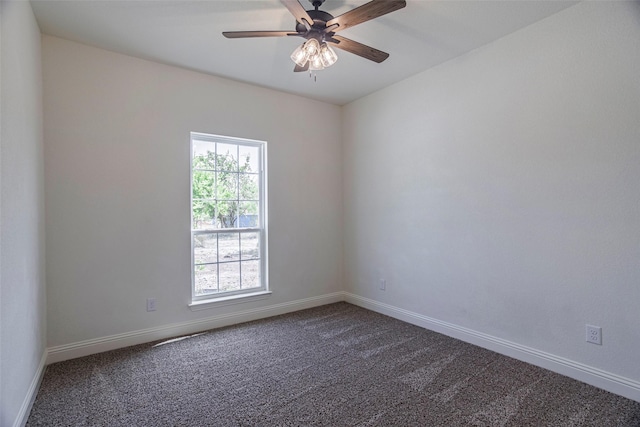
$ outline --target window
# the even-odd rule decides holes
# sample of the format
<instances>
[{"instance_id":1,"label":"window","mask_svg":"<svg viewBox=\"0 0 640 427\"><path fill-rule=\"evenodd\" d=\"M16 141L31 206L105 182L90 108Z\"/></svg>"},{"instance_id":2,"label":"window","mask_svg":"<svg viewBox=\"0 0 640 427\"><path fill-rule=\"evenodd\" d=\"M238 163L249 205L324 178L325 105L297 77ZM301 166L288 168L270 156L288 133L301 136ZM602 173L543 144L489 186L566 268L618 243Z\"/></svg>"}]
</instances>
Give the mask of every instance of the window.
<instances>
[{"instance_id":1,"label":"window","mask_svg":"<svg viewBox=\"0 0 640 427\"><path fill-rule=\"evenodd\" d=\"M192 252L192 298L194 302L263 291L267 291L266 264L266 241L265 142L196 133L191 133L191 230Z\"/></svg>"}]
</instances>

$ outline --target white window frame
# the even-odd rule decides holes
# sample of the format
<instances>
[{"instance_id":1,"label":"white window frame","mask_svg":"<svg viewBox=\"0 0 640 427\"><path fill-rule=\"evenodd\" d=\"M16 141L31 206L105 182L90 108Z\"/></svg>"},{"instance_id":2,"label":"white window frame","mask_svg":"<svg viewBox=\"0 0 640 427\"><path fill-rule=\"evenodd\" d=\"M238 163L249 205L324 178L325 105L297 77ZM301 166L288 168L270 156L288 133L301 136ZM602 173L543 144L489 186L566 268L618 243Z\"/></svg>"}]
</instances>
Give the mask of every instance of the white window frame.
<instances>
[{"instance_id":1,"label":"white window frame","mask_svg":"<svg viewBox=\"0 0 640 427\"><path fill-rule=\"evenodd\" d=\"M266 161L266 147L267 143L263 141L232 137L196 132L190 132L190 205L191 273L191 301L189 305L192 310L206 308L209 303L224 304L237 302L241 299L251 300L264 298L270 294L268 283L267 240L267 184ZM194 140L254 147L259 149L259 157L258 162L259 168L258 175L259 187L258 226L252 227L219 228L200 230L194 229L193 208L193 144ZM230 291L200 295L196 295L195 280L195 267L194 236L202 234L223 234L226 233L259 233L260 279L260 287L255 287ZM242 277L241 262L239 260L240 276L240 281Z\"/></svg>"}]
</instances>

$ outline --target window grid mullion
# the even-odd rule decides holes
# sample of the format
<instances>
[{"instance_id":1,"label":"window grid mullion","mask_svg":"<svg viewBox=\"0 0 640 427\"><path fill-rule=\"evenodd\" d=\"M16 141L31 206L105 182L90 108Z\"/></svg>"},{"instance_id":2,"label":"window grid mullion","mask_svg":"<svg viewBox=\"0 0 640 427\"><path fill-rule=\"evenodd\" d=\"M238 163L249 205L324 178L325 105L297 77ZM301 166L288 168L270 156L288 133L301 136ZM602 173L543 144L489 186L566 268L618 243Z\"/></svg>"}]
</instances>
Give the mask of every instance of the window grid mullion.
<instances>
[{"instance_id":1,"label":"window grid mullion","mask_svg":"<svg viewBox=\"0 0 640 427\"><path fill-rule=\"evenodd\" d=\"M236 157L237 161L236 178L236 201L237 205L236 214L236 225L238 229L240 226L240 157L239 150L240 146L238 144L236 147ZM240 280L242 277L241 270L240 272ZM242 288L241 286L240 284L240 288Z\"/></svg>"},{"instance_id":2,"label":"window grid mullion","mask_svg":"<svg viewBox=\"0 0 640 427\"><path fill-rule=\"evenodd\" d=\"M236 181L236 201L237 205L236 214L236 224L237 228L240 228L240 188L240 147L238 144L236 147L237 168ZM238 232L238 248L239 252L238 255L239 277L239 287L242 291L243 278L242 269L242 251L241 238L242 234Z\"/></svg>"},{"instance_id":3,"label":"window grid mullion","mask_svg":"<svg viewBox=\"0 0 640 427\"><path fill-rule=\"evenodd\" d=\"M215 195L215 202L214 216L213 221L217 226L217 219L219 215L218 210L219 206L218 195L219 177L218 179L219 174L218 159L218 145L217 141L214 145L214 163L216 171L214 179ZM218 276L218 293L219 291L219 274Z\"/></svg>"},{"instance_id":4,"label":"window grid mullion","mask_svg":"<svg viewBox=\"0 0 640 427\"><path fill-rule=\"evenodd\" d=\"M216 234L216 291L220 293L220 262L219 243L219 236L220 235Z\"/></svg>"},{"instance_id":5,"label":"window grid mullion","mask_svg":"<svg viewBox=\"0 0 640 427\"><path fill-rule=\"evenodd\" d=\"M239 252L238 256L239 270L239 285L240 289L243 289L243 284L242 263L242 243L241 238L242 234L238 232L238 246Z\"/></svg>"}]
</instances>

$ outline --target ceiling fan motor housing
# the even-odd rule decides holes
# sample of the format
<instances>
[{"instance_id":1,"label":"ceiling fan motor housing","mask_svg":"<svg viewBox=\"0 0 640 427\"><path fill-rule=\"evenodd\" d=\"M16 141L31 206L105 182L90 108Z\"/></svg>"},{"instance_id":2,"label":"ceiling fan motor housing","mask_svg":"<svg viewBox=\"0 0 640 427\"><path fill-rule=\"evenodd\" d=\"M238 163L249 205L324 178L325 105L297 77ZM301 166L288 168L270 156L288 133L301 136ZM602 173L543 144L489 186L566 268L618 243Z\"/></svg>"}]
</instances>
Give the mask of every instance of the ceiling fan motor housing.
<instances>
[{"instance_id":1,"label":"ceiling fan motor housing","mask_svg":"<svg viewBox=\"0 0 640 427\"><path fill-rule=\"evenodd\" d=\"M311 10L306 11L313 20L313 24L310 30L307 32L305 25L296 21L296 32L300 33L306 38L322 38L324 31L326 27L326 23L334 18L330 13L324 11L316 10Z\"/></svg>"}]
</instances>

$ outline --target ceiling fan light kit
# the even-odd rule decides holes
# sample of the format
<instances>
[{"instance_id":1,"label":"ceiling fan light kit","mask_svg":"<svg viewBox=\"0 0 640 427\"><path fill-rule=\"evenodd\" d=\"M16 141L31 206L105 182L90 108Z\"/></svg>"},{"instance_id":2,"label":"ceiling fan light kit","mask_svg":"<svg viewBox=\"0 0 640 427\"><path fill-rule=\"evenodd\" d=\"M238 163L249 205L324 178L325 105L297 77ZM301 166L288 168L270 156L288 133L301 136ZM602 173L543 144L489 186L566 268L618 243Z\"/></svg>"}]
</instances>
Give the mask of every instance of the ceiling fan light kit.
<instances>
[{"instance_id":1,"label":"ceiling fan light kit","mask_svg":"<svg viewBox=\"0 0 640 427\"><path fill-rule=\"evenodd\" d=\"M295 49L291 56L291 58L296 65L300 67L307 67L308 62L308 69L314 71L326 68L334 64L337 60L336 52L328 46L326 42L319 43L316 39L313 38L308 40L300 46Z\"/></svg>"},{"instance_id":2,"label":"ceiling fan light kit","mask_svg":"<svg viewBox=\"0 0 640 427\"><path fill-rule=\"evenodd\" d=\"M388 58L389 54L341 36L335 34L345 29L370 20L402 8L406 6L406 0L373 0L361 6L351 10L337 17L319 9L325 0L310 0L315 10L305 10L298 0L280 0L296 19L296 26L295 31L237 31L223 32L224 37L230 38L267 37L296 36L302 37L307 40L295 49L291 56L295 66L294 71L316 71L329 67L335 63L338 58L332 46L378 63L382 62Z\"/></svg>"}]
</instances>

